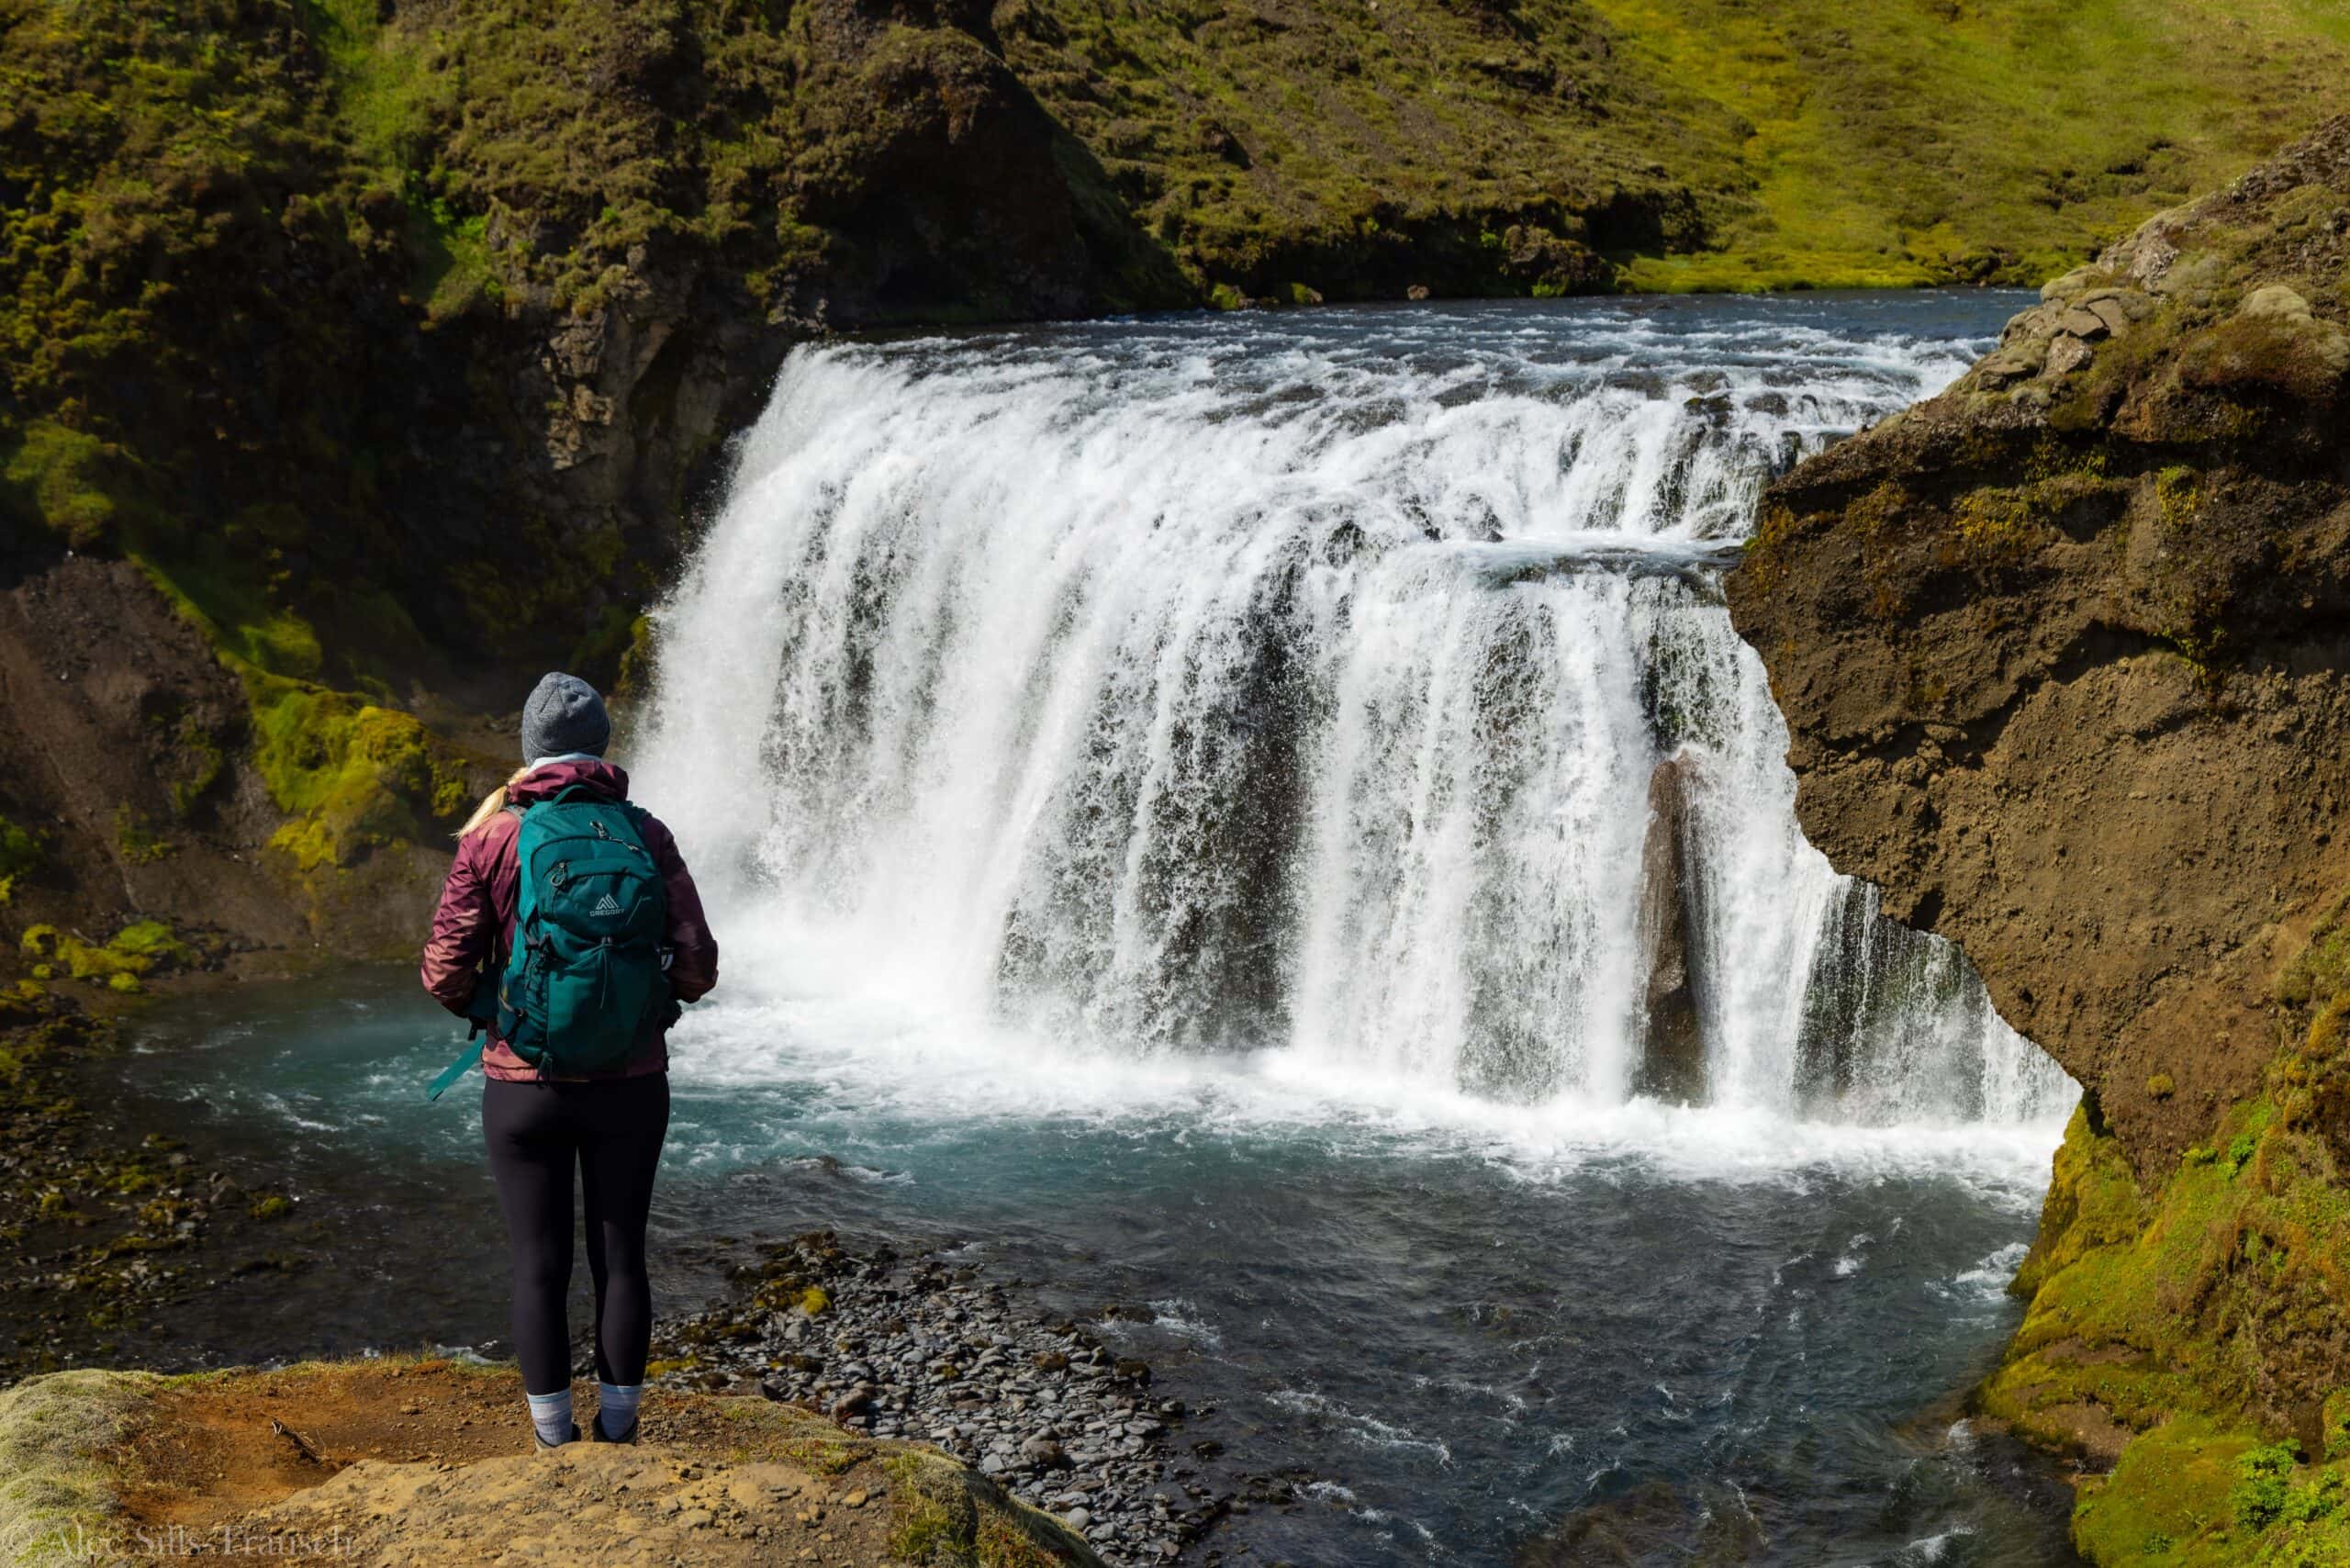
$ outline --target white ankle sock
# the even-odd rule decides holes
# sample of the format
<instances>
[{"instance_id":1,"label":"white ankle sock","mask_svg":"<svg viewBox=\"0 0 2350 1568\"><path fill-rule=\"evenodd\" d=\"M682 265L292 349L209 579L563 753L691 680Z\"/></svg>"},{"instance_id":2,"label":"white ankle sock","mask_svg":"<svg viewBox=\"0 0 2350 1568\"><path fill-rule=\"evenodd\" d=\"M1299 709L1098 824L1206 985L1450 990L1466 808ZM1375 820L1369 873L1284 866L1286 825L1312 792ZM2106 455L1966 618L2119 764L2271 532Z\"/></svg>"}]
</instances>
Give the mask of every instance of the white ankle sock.
<instances>
[{"instance_id":1,"label":"white ankle sock","mask_svg":"<svg viewBox=\"0 0 2350 1568\"><path fill-rule=\"evenodd\" d=\"M599 1382L597 1423L603 1436L609 1439L616 1439L622 1435L635 1419L643 1393L643 1385L618 1385Z\"/></svg>"},{"instance_id":2,"label":"white ankle sock","mask_svg":"<svg viewBox=\"0 0 2350 1568\"><path fill-rule=\"evenodd\" d=\"M555 1394L526 1394L532 1420L542 1440L551 1445L558 1445L570 1441L574 1425L571 1390L567 1388Z\"/></svg>"}]
</instances>

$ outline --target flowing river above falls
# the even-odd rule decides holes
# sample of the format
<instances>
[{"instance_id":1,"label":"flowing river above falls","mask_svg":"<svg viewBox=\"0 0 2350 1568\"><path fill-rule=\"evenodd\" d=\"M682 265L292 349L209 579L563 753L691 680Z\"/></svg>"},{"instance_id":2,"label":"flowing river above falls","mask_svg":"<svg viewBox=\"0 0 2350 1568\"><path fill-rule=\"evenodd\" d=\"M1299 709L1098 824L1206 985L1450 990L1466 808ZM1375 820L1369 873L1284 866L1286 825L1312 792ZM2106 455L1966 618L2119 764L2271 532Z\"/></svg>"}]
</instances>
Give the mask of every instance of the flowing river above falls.
<instances>
[{"instance_id":1,"label":"flowing river above falls","mask_svg":"<svg viewBox=\"0 0 2350 1568\"><path fill-rule=\"evenodd\" d=\"M1307 1474L1306 1502L1247 1535L1259 1562L1502 1563L1554 1530L1773 1564L2064 1562L2062 1513L1955 1416L2016 1318L2002 1291L2030 1237L2073 1085L2000 1021L1954 951L1878 921L1873 893L1837 877L1796 829L1784 728L1718 591L1768 475L1803 452L1937 389L1990 344L2018 296L1930 294L1449 306L1145 320L803 350L787 364L723 507L659 620L659 678L628 739L639 799L672 823L710 898L725 979L673 1040L677 1114L655 1222L676 1297L709 1289L722 1241L834 1224L856 1236L953 1246L1067 1310L1138 1303L1154 1320L1109 1327L1203 1404L1236 1463ZM308 1269L181 1314L168 1353L193 1360L501 1336L502 1260L469 1095L420 1099L455 1036L401 977L359 976L205 997L145 1021L124 1114L247 1148L317 1207Z\"/></svg>"}]
</instances>

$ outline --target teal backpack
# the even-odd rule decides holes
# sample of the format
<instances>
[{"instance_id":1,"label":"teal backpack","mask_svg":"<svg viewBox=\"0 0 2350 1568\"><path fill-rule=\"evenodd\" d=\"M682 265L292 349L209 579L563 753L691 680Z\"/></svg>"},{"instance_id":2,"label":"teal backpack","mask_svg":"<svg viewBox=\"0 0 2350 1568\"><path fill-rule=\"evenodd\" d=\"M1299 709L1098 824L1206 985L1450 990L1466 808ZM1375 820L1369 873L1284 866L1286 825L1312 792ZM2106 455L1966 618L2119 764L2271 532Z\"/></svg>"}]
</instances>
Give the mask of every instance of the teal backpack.
<instances>
[{"instance_id":1,"label":"teal backpack","mask_svg":"<svg viewBox=\"0 0 2350 1568\"><path fill-rule=\"evenodd\" d=\"M516 806L519 894L513 950L494 991L485 983L468 1014L476 1035L494 1022L498 1036L543 1077L596 1072L621 1066L649 1032L669 1020L673 1004L666 974L667 916L665 883L638 828L639 809L576 786L524 810ZM478 1039L431 1085L427 1098L435 1099L479 1059L484 1047Z\"/></svg>"}]
</instances>

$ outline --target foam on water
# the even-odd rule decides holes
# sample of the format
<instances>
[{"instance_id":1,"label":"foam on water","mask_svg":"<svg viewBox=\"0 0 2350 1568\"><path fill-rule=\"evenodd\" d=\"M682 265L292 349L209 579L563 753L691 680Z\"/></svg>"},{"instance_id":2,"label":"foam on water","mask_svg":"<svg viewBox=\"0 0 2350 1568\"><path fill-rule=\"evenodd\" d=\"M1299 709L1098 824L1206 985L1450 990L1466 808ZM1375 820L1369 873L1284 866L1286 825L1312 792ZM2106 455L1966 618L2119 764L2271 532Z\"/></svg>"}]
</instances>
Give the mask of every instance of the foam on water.
<instances>
[{"instance_id":1,"label":"foam on water","mask_svg":"<svg viewBox=\"0 0 2350 1568\"><path fill-rule=\"evenodd\" d=\"M1554 1182L1590 1174L1796 1185L1815 1169L1852 1176L1940 1172L2028 1208L2045 1188L2048 1153L2061 1136L2061 1118L1898 1125L1799 1120L1775 1108L1731 1104L1684 1107L1640 1097L1613 1102L1572 1090L1534 1104L1515 1104L1409 1075L1362 1070L1334 1081L1313 1054L1286 1047L1225 1055L1123 1057L957 1018L912 1023L882 1000L817 996L797 1003L711 1009L678 1035L672 1073L685 1085L734 1092L754 1127L758 1094L789 1084L812 1096L824 1120L853 1139L858 1126L886 1121L898 1137L924 1126L960 1138L976 1124L1057 1123L1169 1140L1311 1138L1327 1153L1348 1158L1477 1158L1527 1182ZM734 1164L758 1151L716 1143L677 1151L683 1159Z\"/></svg>"}]
</instances>

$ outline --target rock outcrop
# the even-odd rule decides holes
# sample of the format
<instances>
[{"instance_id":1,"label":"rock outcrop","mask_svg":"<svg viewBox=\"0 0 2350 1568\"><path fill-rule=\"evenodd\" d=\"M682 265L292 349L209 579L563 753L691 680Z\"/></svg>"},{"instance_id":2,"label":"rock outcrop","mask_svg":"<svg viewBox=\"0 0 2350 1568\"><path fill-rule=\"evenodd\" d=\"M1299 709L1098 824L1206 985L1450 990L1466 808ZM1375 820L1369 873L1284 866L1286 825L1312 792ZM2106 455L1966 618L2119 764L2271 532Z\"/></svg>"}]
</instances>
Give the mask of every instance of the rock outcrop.
<instances>
[{"instance_id":1,"label":"rock outcrop","mask_svg":"<svg viewBox=\"0 0 2350 1568\"><path fill-rule=\"evenodd\" d=\"M1894 916L1956 939L1977 962L2003 1014L2088 1086L2143 1174L2159 1170L2204 1131L2220 1106L2256 1087L2275 1048L2267 982L2350 879L2350 845L2335 830L2350 794L2350 120L2339 120L2221 193L2154 220L2010 322L1999 349L1944 394L1833 448L1771 487L1760 534L1729 587L1736 624L1762 655L1791 728L1801 823L1841 868L1882 884Z\"/></svg>"},{"instance_id":2,"label":"rock outcrop","mask_svg":"<svg viewBox=\"0 0 2350 1568\"><path fill-rule=\"evenodd\" d=\"M1988 1406L2043 1439L2108 1459L2127 1441L2116 1484L2084 1505L2076 1535L2098 1561L2133 1561L2148 1539L2202 1543L2176 1561L2254 1561L2244 1539L2144 1511L2132 1484L2199 1473L2182 1450L2132 1462L2142 1444L2236 1445L2289 1432L2312 1462L2339 1457L2350 1438L2350 1293L2335 1269L2345 1156L2344 899L2350 879L2350 118L2333 120L2230 186L2160 218L2042 292L1989 356L1945 393L1801 465L1767 492L1760 532L1729 586L1735 622L1762 656L1790 727L1802 826L1841 869L1882 884L1889 914L1958 941L1980 969L2003 1015L2055 1056L2087 1091L2021 1285L2034 1306Z\"/></svg>"},{"instance_id":3,"label":"rock outcrop","mask_svg":"<svg viewBox=\"0 0 2350 1568\"><path fill-rule=\"evenodd\" d=\"M1693 932L1702 928L1703 915L1697 905L1700 886L1689 863L1688 764L1678 756L1662 760L1652 773L1649 791L1649 821L1642 852L1639 937L1647 979L1642 999L1642 1060L1633 1082L1634 1092L1687 1103L1703 1102L1706 1094L1704 1024L1695 969Z\"/></svg>"},{"instance_id":4,"label":"rock outcrop","mask_svg":"<svg viewBox=\"0 0 2350 1568\"><path fill-rule=\"evenodd\" d=\"M77 1372L32 1380L0 1394L0 1455L8 1464L0 1496L0 1557L24 1563L205 1556L326 1557L362 1564L504 1564L545 1561L727 1565L811 1561L854 1568L983 1562L1007 1568L1100 1568L1100 1559L1058 1520L1011 1500L990 1480L922 1444L864 1439L804 1409L755 1398L661 1394L646 1406L643 1446L578 1444L535 1455L511 1371L431 1361L383 1360L168 1378L137 1372Z\"/></svg>"}]
</instances>

